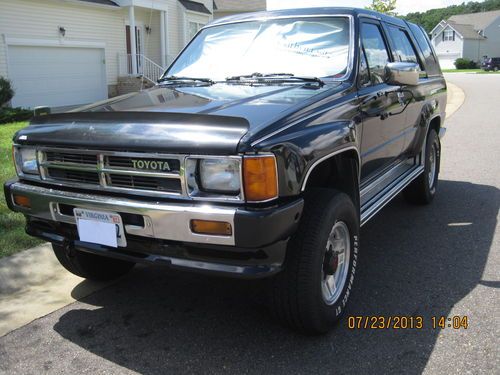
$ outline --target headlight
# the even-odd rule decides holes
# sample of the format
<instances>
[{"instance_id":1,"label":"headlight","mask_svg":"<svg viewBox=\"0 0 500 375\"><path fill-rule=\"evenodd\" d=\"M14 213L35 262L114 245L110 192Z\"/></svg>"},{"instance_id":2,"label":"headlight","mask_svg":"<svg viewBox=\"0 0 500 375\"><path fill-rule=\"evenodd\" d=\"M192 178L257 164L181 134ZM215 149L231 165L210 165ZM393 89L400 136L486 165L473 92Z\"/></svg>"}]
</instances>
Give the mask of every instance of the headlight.
<instances>
[{"instance_id":1,"label":"headlight","mask_svg":"<svg viewBox=\"0 0 500 375\"><path fill-rule=\"evenodd\" d=\"M187 157L185 168L186 182L188 193L191 197L202 199L230 199L239 200L241 197L241 168L242 158L238 157Z\"/></svg>"},{"instance_id":2,"label":"headlight","mask_svg":"<svg viewBox=\"0 0 500 375\"><path fill-rule=\"evenodd\" d=\"M32 148L24 147L19 148L15 148L14 153L16 168L18 174L24 174L37 175L39 174L38 170L37 157L36 149Z\"/></svg>"},{"instance_id":3,"label":"headlight","mask_svg":"<svg viewBox=\"0 0 500 375\"><path fill-rule=\"evenodd\" d=\"M221 158L223 159L204 159L200 160L199 170L201 190L211 192L231 193L238 194L240 190L240 164L239 160Z\"/></svg>"}]
</instances>

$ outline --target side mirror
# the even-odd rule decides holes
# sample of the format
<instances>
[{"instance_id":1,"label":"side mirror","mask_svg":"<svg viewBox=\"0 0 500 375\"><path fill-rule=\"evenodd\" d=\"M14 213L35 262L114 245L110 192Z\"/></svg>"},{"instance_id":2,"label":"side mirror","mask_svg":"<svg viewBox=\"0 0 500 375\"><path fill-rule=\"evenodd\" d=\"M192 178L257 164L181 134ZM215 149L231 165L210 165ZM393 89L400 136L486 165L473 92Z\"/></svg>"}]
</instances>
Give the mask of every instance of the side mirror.
<instances>
[{"instance_id":1,"label":"side mirror","mask_svg":"<svg viewBox=\"0 0 500 375\"><path fill-rule=\"evenodd\" d=\"M386 83L390 85L396 85L400 86L405 85L417 85L418 83L420 73L419 72L419 65L415 63L401 62L393 62L387 64L385 68L386 74Z\"/></svg>"}]
</instances>

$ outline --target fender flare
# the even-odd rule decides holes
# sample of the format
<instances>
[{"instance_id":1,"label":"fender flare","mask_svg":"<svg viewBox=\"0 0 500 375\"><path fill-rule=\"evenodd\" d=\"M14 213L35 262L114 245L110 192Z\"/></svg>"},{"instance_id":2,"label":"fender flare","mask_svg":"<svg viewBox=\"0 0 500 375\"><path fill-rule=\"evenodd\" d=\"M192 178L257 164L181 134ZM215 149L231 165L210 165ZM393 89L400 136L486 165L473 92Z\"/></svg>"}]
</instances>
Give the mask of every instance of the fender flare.
<instances>
[{"instance_id":1,"label":"fender flare","mask_svg":"<svg viewBox=\"0 0 500 375\"><path fill-rule=\"evenodd\" d=\"M353 150L356 152L358 164L358 185L360 182L361 160L360 153L358 149L354 144L349 146L340 148L316 160L307 170L301 187L301 191L304 191L307 185L308 180L315 168L323 162L335 156L348 151Z\"/></svg>"}]
</instances>

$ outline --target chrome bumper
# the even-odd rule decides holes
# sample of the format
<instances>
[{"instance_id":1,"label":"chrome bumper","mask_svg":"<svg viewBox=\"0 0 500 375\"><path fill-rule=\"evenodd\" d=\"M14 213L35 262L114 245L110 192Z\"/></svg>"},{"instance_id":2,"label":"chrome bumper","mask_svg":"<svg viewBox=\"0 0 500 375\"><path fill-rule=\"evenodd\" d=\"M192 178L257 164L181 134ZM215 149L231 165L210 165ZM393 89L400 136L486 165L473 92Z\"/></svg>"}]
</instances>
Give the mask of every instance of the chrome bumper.
<instances>
[{"instance_id":1,"label":"chrome bumper","mask_svg":"<svg viewBox=\"0 0 500 375\"><path fill-rule=\"evenodd\" d=\"M62 204L84 208L106 211L139 215L144 218L144 226L130 225L125 225L125 229L128 234L150 238L203 244L226 245L235 245L235 234L234 225L236 209L232 208L187 203L181 204L169 204L157 202L138 201L129 199L63 191L37 186L25 184L21 182L15 182L8 185L9 193L5 195L10 207L14 210L37 218L59 222L75 224L75 220L73 216L62 214L60 206ZM230 236L203 235L192 233L189 222L193 219L209 220L229 222L234 230ZM31 202L31 208L26 208L16 205L12 200L12 194L19 194L29 197Z\"/></svg>"}]
</instances>

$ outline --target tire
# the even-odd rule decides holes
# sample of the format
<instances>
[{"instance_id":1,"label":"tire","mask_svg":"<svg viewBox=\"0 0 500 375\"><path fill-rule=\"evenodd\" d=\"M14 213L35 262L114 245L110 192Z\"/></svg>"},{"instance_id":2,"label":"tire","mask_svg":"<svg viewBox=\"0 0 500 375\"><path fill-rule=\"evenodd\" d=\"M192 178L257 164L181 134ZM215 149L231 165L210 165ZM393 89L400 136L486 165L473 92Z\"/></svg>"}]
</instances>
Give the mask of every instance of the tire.
<instances>
[{"instance_id":1,"label":"tire","mask_svg":"<svg viewBox=\"0 0 500 375\"><path fill-rule=\"evenodd\" d=\"M270 297L270 305L272 313L279 321L300 332L308 334L325 333L331 329L344 313L346 304L350 295L356 269L359 244L359 226L358 211L351 200L346 194L330 189L313 189L306 195L304 212L297 231L289 242L283 270L271 280ZM341 248L333 249L329 241L330 235L337 233L337 240L344 238L343 266L340 262L341 256L335 256L332 252ZM336 293L331 294L326 287L325 280L338 277Z\"/></svg>"},{"instance_id":2,"label":"tire","mask_svg":"<svg viewBox=\"0 0 500 375\"><path fill-rule=\"evenodd\" d=\"M441 148L439 138L435 130L431 128L427 138L424 158L425 156L424 172L409 185L403 192L405 198L410 204L423 205L430 204L434 198L437 189L440 165Z\"/></svg>"},{"instance_id":3,"label":"tire","mask_svg":"<svg viewBox=\"0 0 500 375\"><path fill-rule=\"evenodd\" d=\"M132 269L135 263L96 255L71 249L67 249L62 246L52 244L53 250L57 258L63 267L70 272L76 275L90 280L103 281L108 281L116 279L126 274Z\"/></svg>"}]
</instances>

